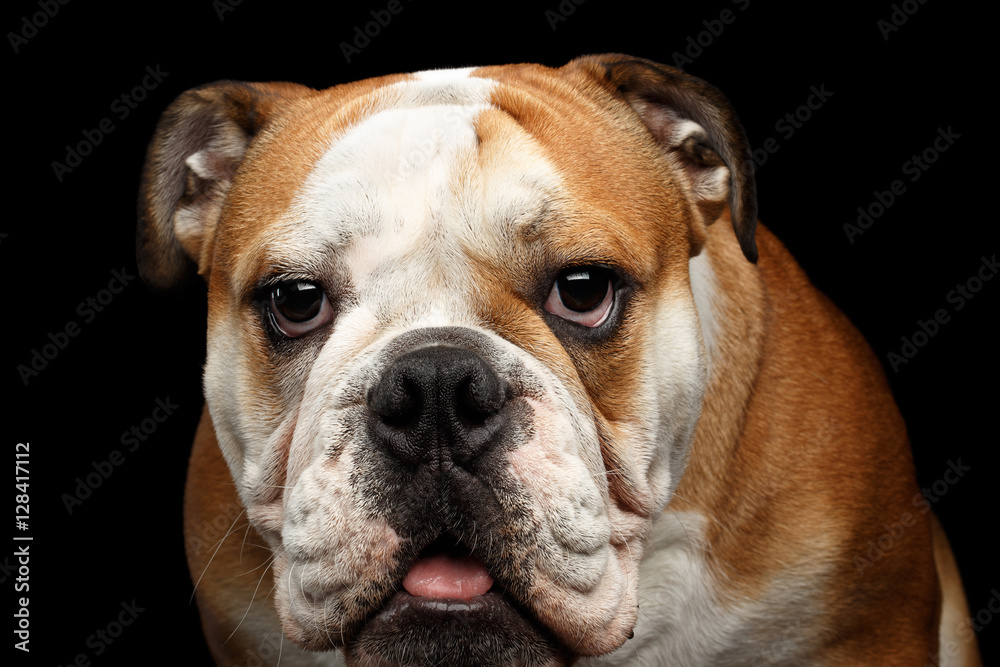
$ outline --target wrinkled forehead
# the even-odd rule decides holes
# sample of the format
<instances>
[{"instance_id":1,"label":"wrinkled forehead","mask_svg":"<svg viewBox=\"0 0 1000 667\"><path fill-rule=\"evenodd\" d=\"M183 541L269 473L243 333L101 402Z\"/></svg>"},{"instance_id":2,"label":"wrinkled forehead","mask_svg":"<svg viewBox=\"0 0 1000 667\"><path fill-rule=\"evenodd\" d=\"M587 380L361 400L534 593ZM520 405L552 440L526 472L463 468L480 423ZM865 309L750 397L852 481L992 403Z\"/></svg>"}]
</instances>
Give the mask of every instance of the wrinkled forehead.
<instances>
[{"instance_id":1,"label":"wrinkled forehead","mask_svg":"<svg viewBox=\"0 0 1000 667\"><path fill-rule=\"evenodd\" d=\"M334 88L325 96L299 103L248 158L250 165L238 176L253 183L233 190L241 194L230 205L219 242L240 249L215 255L236 259L227 272L233 285L248 290L265 275L312 268L319 273L328 259L363 247L367 256L381 259L423 251L435 253L444 260L470 252L509 256L519 242L530 243L544 225L546 242L568 258L597 248L638 275L652 271L631 239L651 239L658 221L649 212L662 210L669 175L641 170L622 176L621 145L612 145L607 136L623 128L610 126L591 102L552 75L515 79L509 69L468 69L431 71ZM649 150L638 138L633 154Z\"/></svg>"}]
</instances>

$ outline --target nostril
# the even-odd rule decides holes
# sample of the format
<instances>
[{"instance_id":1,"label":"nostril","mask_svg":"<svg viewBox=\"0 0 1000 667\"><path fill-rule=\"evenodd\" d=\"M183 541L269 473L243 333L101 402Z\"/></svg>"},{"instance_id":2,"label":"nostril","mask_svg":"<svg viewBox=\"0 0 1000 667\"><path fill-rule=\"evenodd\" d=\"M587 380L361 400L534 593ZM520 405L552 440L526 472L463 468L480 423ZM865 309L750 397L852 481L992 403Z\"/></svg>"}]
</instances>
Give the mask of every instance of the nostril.
<instances>
[{"instance_id":1,"label":"nostril","mask_svg":"<svg viewBox=\"0 0 1000 667\"><path fill-rule=\"evenodd\" d=\"M412 379L398 373L390 373L379 384L369 398L369 404L373 412L389 427L402 429L414 426L419 420L423 405L423 393L419 384Z\"/></svg>"},{"instance_id":2,"label":"nostril","mask_svg":"<svg viewBox=\"0 0 1000 667\"><path fill-rule=\"evenodd\" d=\"M462 381L456 388L454 403L456 410L456 415L467 427L480 427L493 415L500 411L504 404L502 388L495 374L490 371L486 373L474 373Z\"/></svg>"}]
</instances>

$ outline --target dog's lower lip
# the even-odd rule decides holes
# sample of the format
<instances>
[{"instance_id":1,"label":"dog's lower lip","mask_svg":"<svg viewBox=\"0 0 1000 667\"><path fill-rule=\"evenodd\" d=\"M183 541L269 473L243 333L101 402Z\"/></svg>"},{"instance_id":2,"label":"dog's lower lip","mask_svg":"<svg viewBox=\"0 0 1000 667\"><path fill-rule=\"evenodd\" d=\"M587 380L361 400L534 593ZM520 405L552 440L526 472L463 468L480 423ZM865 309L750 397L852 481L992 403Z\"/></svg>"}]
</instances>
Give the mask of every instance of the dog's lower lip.
<instances>
[{"instance_id":1,"label":"dog's lower lip","mask_svg":"<svg viewBox=\"0 0 1000 667\"><path fill-rule=\"evenodd\" d=\"M407 600L404 604L407 604L430 611L445 612L477 612L483 609L486 602L482 594L466 600L451 598L431 598L414 596L410 595L411 600Z\"/></svg>"},{"instance_id":2,"label":"dog's lower lip","mask_svg":"<svg viewBox=\"0 0 1000 667\"><path fill-rule=\"evenodd\" d=\"M428 620L432 618L443 618L452 614L469 615L478 617L495 615L499 608L509 606L502 594L492 591L464 600L453 598L421 597L412 595L401 589L389 599L373 620L384 622L403 616L418 615Z\"/></svg>"}]
</instances>

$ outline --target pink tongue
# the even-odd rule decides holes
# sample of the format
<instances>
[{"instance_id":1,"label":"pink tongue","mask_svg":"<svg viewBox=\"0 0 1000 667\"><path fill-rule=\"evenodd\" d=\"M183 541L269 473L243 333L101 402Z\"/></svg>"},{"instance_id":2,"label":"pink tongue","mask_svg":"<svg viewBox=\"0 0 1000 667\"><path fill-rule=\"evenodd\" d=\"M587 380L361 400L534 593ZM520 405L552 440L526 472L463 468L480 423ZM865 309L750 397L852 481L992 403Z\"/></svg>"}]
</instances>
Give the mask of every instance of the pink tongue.
<instances>
[{"instance_id":1,"label":"pink tongue","mask_svg":"<svg viewBox=\"0 0 1000 667\"><path fill-rule=\"evenodd\" d=\"M450 598L468 600L475 596L485 594L492 585L493 581L480 560L473 556L453 557L442 554L418 560L404 579L403 586L412 596L423 597Z\"/></svg>"}]
</instances>

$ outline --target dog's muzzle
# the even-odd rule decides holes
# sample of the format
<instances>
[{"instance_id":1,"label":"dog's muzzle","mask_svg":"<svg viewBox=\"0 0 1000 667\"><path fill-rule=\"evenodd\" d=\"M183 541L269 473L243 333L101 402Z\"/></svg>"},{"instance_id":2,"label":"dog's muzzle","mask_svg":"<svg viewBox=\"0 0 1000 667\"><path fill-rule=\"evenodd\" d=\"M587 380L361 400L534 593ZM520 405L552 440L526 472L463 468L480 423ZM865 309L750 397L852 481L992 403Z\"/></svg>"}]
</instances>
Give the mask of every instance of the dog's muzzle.
<instances>
[{"instance_id":1,"label":"dog's muzzle","mask_svg":"<svg viewBox=\"0 0 1000 667\"><path fill-rule=\"evenodd\" d=\"M477 351L449 344L433 344L403 351L383 368L380 376L367 393L369 443L374 451L370 459L391 490L380 506L396 533L405 538L405 574L396 593L370 615L351 643L350 652L365 665L368 657L376 664L404 664L416 646L429 664L544 665L557 650L548 633L533 620L523 605L530 582L531 563L524 533L518 525L525 512L497 500L521 495L506 472L505 453L523 433L529 412L517 392Z\"/></svg>"}]
</instances>

